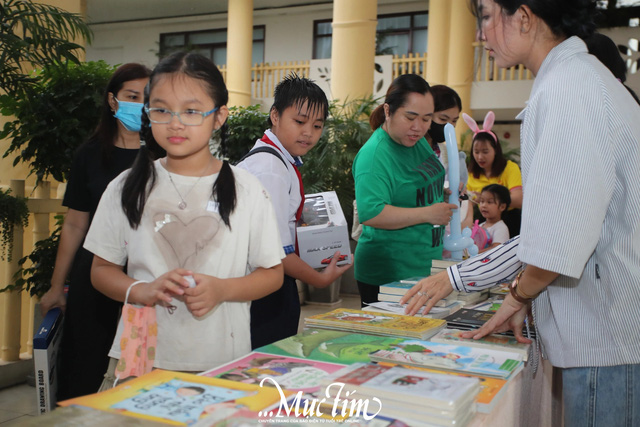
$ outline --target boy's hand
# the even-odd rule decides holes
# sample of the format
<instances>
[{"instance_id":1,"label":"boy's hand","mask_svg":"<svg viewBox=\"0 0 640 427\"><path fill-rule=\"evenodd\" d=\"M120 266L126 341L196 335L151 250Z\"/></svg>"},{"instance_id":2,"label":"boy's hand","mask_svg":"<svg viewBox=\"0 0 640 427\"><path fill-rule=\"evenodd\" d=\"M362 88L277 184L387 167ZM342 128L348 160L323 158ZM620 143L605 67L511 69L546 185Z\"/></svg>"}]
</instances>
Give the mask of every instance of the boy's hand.
<instances>
[{"instance_id":1,"label":"boy's hand","mask_svg":"<svg viewBox=\"0 0 640 427\"><path fill-rule=\"evenodd\" d=\"M171 304L174 295L184 295L184 288L188 288L189 283L183 276L192 275L191 271L179 268L170 271L162 275L152 282L148 283L141 283L131 288L130 297L130 301L148 306L160 303Z\"/></svg>"},{"instance_id":2,"label":"boy's hand","mask_svg":"<svg viewBox=\"0 0 640 427\"><path fill-rule=\"evenodd\" d=\"M328 266L323 270L321 274L323 277L323 283L316 287L322 288L328 286L332 283L345 272L352 267L353 263L352 262L348 264L340 266L336 266L340 256L340 251L336 251L333 256Z\"/></svg>"},{"instance_id":3,"label":"boy's hand","mask_svg":"<svg viewBox=\"0 0 640 427\"><path fill-rule=\"evenodd\" d=\"M195 317L202 317L210 311L217 305L224 301L222 296L224 291L224 279L202 274L192 274L196 284L196 287L187 288L184 293L184 301L187 307Z\"/></svg>"}]
</instances>

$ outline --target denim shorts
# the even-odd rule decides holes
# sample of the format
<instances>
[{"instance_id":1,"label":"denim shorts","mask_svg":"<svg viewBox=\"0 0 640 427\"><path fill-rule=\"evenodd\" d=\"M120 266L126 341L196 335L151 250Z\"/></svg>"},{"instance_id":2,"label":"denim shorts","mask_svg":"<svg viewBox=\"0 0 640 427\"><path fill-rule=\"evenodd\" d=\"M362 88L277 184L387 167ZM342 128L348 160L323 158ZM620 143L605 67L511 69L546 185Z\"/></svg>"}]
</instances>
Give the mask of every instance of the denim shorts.
<instances>
[{"instance_id":1,"label":"denim shorts","mask_svg":"<svg viewBox=\"0 0 640 427\"><path fill-rule=\"evenodd\" d=\"M606 426L625 427L640 426L640 364L599 367L591 367L569 368L562 369L564 416L564 427L595 427Z\"/></svg>"}]
</instances>

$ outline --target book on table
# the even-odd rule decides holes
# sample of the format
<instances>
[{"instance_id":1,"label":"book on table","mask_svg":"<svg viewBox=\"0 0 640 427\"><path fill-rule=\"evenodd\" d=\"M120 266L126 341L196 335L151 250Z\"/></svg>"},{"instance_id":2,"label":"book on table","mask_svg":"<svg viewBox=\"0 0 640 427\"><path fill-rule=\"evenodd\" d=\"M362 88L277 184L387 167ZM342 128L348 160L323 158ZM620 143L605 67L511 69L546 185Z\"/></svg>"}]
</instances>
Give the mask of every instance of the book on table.
<instances>
[{"instance_id":1,"label":"book on table","mask_svg":"<svg viewBox=\"0 0 640 427\"><path fill-rule=\"evenodd\" d=\"M495 312L489 311L483 311L464 308L442 319L447 322L447 327L452 329L469 330L478 329L495 314ZM523 328L523 333L525 337L529 337L532 339L536 339L536 334L534 325L530 323L528 331L526 325ZM508 331L499 335L514 336L512 331Z\"/></svg>"},{"instance_id":2,"label":"book on table","mask_svg":"<svg viewBox=\"0 0 640 427\"><path fill-rule=\"evenodd\" d=\"M307 326L368 333L389 336L395 336L425 339L434 335L445 326L444 320L377 312L369 312L361 310L347 309L337 309L330 312L304 318Z\"/></svg>"},{"instance_id":3,"label":"book on table","mask_svg":"<svg viewBox=\"0 0 640 427\"><path fill-rule=\"evenodd\" d=\"M407 340L388 350L380 350L370 354L370 359L375 362L383 362L398 363L429 368L502 378L507 378L523 364L523 357L518 353L458 345L454 345L418 340Z\"/></svg>"},{"instance_id":4,"label":"book on table","mask_svg":"<svg viewBox=\"0 0 640 427\"><path fill-rule=\"evenodd\" d=\"M464 303L457 301L453 301L449 306L441 307L436 306L432 308L428 314L422 314L425 306L421 307L419 311L414 316L431 318L436 319L441 319L449 315L462 308ZM399 304L398 302L382 301L383 300L370 304L363 308L363 311L388 312L399 314L404 314L407 304Z\"/></svg>"},{"instance_id":5,"label":"book on table","mask_svg":"<svg viewBox=\"0 0 640 427\"><path fill-rule=\"evenodd\" d=\"M503 335L491 334L479 339L468 338L464 338L460 335L465 331L454 329L443 329L429 340L435 342L454 345L461 345L465 346L513 352L521 355L524 361L528 361L528 355L530 344L522 343L518 342L515 338Z\"/></svg>"},{"instance_id":6,"label":"book on table","mask_svg":"<svg viewBox=\"0 0 640 427\"><path fill-rule=\"evenodd\" d=\"M382 349L387 349L398 343L404 341L402 337L381 336L343 331L314 328L308 328L295 335L256 349L259 352L277 355L310 359L319 361L343 364L350 364L358 362L369 362L368 353Z\"/></svg>"},{"instance_id":7,"label":"book on table","mask_svg":"<svg viewBox=\"0 0 640 427\"><path fill-rule=\"evenodd\" d=\"M349 397L367 402L371 412L379 408L381 414L396 417L412 425L419 425L420 422L444 426L465 424L475 412L475 398L480 389L479 380L475 378L456 376L410 369L404 367L357 363L346 367L322 380L325 386L321 394L330 398L341 397L350 392ZM377 402L380 407L374 407Z\"/></svg>"},{"instance_id":8,"label":"book on table","mask_svg":"<svg viewBox=\"0 0 640 427\"><path fill-rule=\"evenodd\" d=\"M199 374L205 376L226 379L251 384L260 384L262 380L268 377L275 379L282 388L294 391L302 391L306 393L311 393L319 390L321 379L347 365L342 364L323 362L296 357L282 356L254 351L245 356L218 367ZM266 386L273 386L272 382L267 382Z\"/></svg>"},{"instance_id":9,"label":"book on table","mask_svg":"<svg viewBox=\"0 0 640 427\"><path fill-rule=\"evenodd\" d=\"M158 369L123 383L114 388L101 392L59 402L60 406L78 405L140 418L177 425L193 425L201 419L209 416L224 417L228 412L243 409L253 413L257 413L280 402L281 392L288 397L294 393L290 391L221 379Z\"/></svg>"}]
</instances>

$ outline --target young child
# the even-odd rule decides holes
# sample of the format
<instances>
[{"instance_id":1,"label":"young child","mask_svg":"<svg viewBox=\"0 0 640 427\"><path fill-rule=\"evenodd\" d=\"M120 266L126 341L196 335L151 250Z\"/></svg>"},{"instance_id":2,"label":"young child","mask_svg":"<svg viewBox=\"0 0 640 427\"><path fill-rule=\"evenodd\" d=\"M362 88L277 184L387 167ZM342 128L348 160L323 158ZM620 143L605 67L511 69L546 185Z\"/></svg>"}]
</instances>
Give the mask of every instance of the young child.
<instances>
[{"instance_id":1,"label":"young child","mask_svg":"<svg viewBox=\"0 0 640 427\"><path fill-rule=\"evenodd\" d=\"M222 127L228 115L228 93L220 72L211 61L198 54L178 52L162 60L151 74L145 97L142 132L145 142L131 170L124 172L109 185L101 200L84 246L95 254L91 276L95 287L111 298L123 301L128 292L128 302L154 308L157 319L157 346L153 367L171 370L198 372L229 361L250 352L249 301L265 296L279 288L283 277L281 260L284 256L269 195L255 177L213 157L208 144L213 131ZM109 357L121 358L122 317Z\"/></svg>"},{"instance_id":2,"label":"young child","mask_svg":"<svg viewBox=\"0 0 640 427\"><path fill-rule=\"evenodd\" d=\"M251 329L252 347L256 348L293 335L297 334L300 312L300 303L295 279L299 279L308 284L320 288L329 286L352 265L338 267L336 263L340 253L335 254L327 267L319 273L299 258L296 249L296 223L300 218L304 201L304 189L298 167L302 165L301 157L310 151L320 139L325 121L328 115L328 101L321 88L308 79L290 75L277 85L274 92L274 102L269 115L268 123L270 127L238 165L255 175L270 193L276 213L278 227L286 255L283 261L285 277L282 287L276 292L251 304Z\"/></svg>"},{"instance_id":3,"label":"young child","mask_svg":"<svg viewBox=\"0 0 640 427\"><path fill-rule=\"evenodd\" d=\"M509 190L504 186L497 184L491 184L484 187L481 192L479 199L479 209L481 214L486 220L479 225L486 230L490 237L489 246L478 252L483 252L495 247L502 243L506 242L510 238L508 228L501 218L503 212L507 210L511 202Z\"/></svg>"}]
</instances>

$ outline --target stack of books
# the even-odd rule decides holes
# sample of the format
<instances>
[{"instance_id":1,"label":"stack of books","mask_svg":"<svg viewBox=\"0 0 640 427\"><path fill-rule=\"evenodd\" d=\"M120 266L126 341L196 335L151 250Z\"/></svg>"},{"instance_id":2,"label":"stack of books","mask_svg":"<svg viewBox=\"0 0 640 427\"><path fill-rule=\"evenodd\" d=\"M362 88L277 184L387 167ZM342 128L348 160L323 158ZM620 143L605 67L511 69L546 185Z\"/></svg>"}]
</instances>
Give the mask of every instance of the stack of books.
<instances>
[{"instance_id":1,"label":"stack of books","mask_svg":"<svg viewBox=\"0 0 640 427\"><path fill-rule=\"evenodd\" d=\"M476 410L475 399L480 389L478 378L449 375L410 369L404 367L375 364L367 364L358 363L349 366L331 375L323 380L324 388L321 394L331 399L344 399L347 392L350 399L358 399L367 405L368 414L377 413L396 418L412 426L463 426L469 423Z\"/></svg>"},{"instance_id":2,"label":"stack of books","mask_svg":"<svg viewBox=\"0 0 640 427\"><path fill-rule=\"evenodd\" d=\"M444 318L447 323L448 328L464 330L471 330L479 328L496 313L492 311L484 311L464 308ZM536 334L534 324L529 324L529 327L525 324L523 331L524 336L531 339L536 339ZM503 335L513 336L513 331L507 331Z\"/></svg>"},{"instance_id":3,"label":"stack of books","mask_svg":"<svg viewBox=\"0 0 640 427\"><path fill-rule=\"evenodd\" d=\"M457 264L463 261L458 260L442 259L441 259L433 259L432 262L431 275L433 275L447 269L449 266Z\"/></svg>"},{"instance_id":4,"label":"stack of books","mask_svg":"<svg viewBox=\"0 0 640 427\"><path fill-rule=\"evenodd\" d=\"M455 312L463 307L464 303L459 301L454 300L448 305L443 307L435 306L426 315L422 314L425 306L422 307L414 316L425 317L436 319L441 319ZM400 314L404 314L407 306L407 304L401 304L396 302L380 301L375 303L371 303L362 309L365 311L384 312Z\"/></svg>"},{"instance_id":5,"label":"stack of books","mask_svg":"<svg viewBox=\"0 0 640 427\"><path fill-rule=\"evenodd\" d=\"M329 312L305 318L305 326L357 332L361 332L385 336L396 336L423 339L427 339L443 329L446 323L444 320L377 312L348 309L337 309Z\"/></svg>"},{"instance_id":6,"label":"stack of books","mask_svg":"<svg viewBox=\"0 0 640 427\"><path fill-rule=\"evenodd\" d=\"M379 301L395 302L399 302L406 292L412 288L415 284L403 281L398 281L396 282L388 283L380 286L378 297ZM438 301L435 305L437 307L446 307L456 300L456 295L453 293L448 296Z\"/></svg>"},{"instance_id":7,"label":"stack of books","mask_svg":"<svg viewBox=\"0 0 640 427\"><path fill-rule=\"evenodd\" d=\"M368 355L372 362L385 362L432 368L436 369L505 379L510 377L515 372L519 372L523 365L523 358L519 353L498 350L415 340L406 340L395 348L388 350L379 350Z\"/></svg>"}]
</instances>

